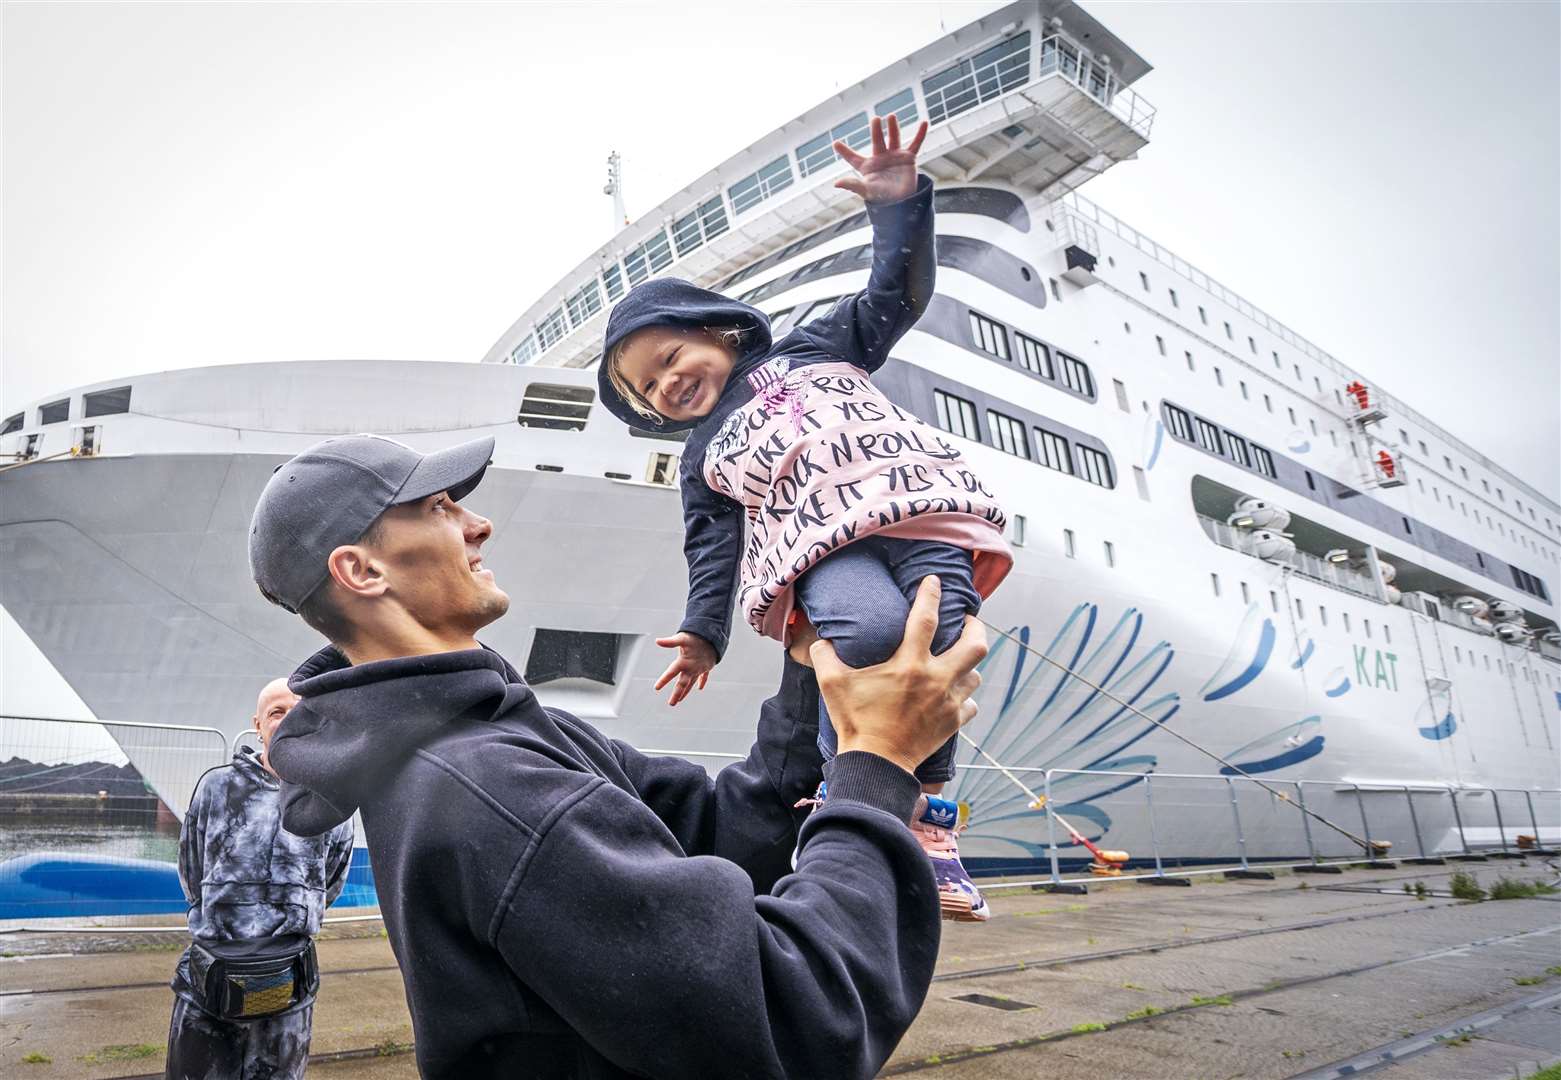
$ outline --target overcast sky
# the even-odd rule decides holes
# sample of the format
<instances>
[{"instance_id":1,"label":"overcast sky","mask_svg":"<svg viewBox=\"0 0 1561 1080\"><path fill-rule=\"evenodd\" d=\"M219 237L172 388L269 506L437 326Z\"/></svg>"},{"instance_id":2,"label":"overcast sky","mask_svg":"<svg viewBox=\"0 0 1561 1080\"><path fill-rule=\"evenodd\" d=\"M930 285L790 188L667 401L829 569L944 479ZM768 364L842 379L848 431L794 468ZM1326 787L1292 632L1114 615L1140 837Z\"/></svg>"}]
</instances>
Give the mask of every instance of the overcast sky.
<instances>
[{"instance_id":1,"label":"overcast sky","mask_svg":"<svg viewBox=\"0 0 1561 1080\"><path fill-rule=\"evenodd\" d=\"M4 5L4 323L0 415L59 388L135 373L216 363L357 357L475 362L527 305L610 234L610 202L601 192L609 149L623 154L628 211L634 217L767 131L957 25L1003 6L992 2L764 3ZM1547 3L1093 3L1084 5L1156 68L1135 87L1158 109L1151 145L1083 192L1555 498L1561 483L1561 219L1561 4ZM0 709L82 715L84 710L7 617L0 617Z\"/></svg>"}]
</instances>

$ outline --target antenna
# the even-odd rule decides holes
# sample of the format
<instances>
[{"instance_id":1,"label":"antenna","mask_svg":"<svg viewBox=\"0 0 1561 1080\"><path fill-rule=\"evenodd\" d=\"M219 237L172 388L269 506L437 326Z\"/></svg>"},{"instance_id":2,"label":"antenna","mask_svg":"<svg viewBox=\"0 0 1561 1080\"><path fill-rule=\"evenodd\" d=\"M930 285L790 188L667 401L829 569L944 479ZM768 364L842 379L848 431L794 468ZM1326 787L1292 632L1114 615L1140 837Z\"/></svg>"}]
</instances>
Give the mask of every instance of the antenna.
<instances>
[{"instance_id":1,"label":"antenna","mask_svg":"<svg viewBox=\"0 0 1561 1080\"><path fill-rule=\"evenodd\" d=\"M603 193L613 198L612 218L612 230L615 235L621 228L629 223L625 210L622 189L621 156L615 151L611 151L607 159L608 179L603 188Z\"/></svg>"}]
</instances>

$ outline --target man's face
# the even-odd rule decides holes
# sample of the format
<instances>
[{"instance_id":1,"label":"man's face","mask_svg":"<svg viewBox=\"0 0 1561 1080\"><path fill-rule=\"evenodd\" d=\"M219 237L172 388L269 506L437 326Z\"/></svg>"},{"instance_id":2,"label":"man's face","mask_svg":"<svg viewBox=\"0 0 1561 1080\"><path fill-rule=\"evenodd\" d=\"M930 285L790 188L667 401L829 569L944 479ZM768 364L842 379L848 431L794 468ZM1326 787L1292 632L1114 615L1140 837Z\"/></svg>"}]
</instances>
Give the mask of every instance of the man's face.
<instances>
[{"instance_id":1,"label":"man's face","mask_svg":"<svg viewBox=\"0 0 1561 1080\"><path fill-rule=\"evenodd\" d=\"M443 492L418 501L391 508L383 514L372 554L388 582L388 593L423 627L443 634L470 635L502 616L509 608L509 596L496 585L492 571L483 568L481 547L493 532L490 521L467 510Z\"/></svg>"},{"instance_id":2,"label":"man's face","mask_svg":"<svg viewBox=\"0 0 1561 1080\"><path fill-rule=\"evenodd\" d=\"M259 696L252 722L260 737L262 745L262 759L264 762L272 737L282 721L300 698L288 689L286 680L278 679L267 684Z\"/></svg>"}]
</instances>

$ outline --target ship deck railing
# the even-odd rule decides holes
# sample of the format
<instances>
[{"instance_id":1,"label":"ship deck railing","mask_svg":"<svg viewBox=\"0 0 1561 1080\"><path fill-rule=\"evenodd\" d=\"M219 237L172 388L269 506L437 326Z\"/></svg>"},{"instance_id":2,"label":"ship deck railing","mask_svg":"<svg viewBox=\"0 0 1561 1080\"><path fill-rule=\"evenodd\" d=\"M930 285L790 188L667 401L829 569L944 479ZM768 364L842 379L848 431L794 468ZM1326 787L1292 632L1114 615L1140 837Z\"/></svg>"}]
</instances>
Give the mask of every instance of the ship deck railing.
<instances>
[{"instance_id":1,"label":"ship deck railing","mask_svg":"<svg viewBox=\"0 0 1561 1080\"><path fill-rule=\"evenodd\" d=\"M1368 576L1345 565L1333 563L1313 554L1297 549L1281 560L1265 559L1257 551L1258 544L1250 531L1235 527L1206 515L1198 514L1198 519L1205 532L1218 545L1260 559L1273 565L1289 567L1299 576L1347 593L1380 602L1381 595Z\"/></svg>"}]
</instances>

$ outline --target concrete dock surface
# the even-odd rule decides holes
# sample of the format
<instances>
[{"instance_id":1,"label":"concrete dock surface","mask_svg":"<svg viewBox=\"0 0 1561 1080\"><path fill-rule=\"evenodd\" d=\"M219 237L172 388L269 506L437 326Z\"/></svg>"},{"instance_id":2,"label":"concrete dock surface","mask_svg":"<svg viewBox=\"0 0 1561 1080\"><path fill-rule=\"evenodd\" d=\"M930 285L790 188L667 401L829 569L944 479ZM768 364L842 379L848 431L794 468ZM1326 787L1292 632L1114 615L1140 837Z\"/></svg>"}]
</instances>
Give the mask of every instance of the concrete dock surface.
<instances>
[{"instance_id":1,"label":"concrete dock surface","mask_svg":"<svg viewBox=\"0 0 1561 1080\"><path fill-rule=\"evenodd\" d=\"M1531 860L1347 870L1337 875L1293 875L1281 869L1274 881L1201 878L1184 888L1125 882L1094 885L1087 896L995 889L988 924L945 924L939 968L922 1013L882 1074L944 1080L981 1077L1116 1078L1332 1077L1374 1072L1384 1077L1480 1080L1529 1076L1561 1059L1561 894L1471 903L1450 895L1451 874L1468 872L1487 888L1499 878L1554 882L1558 871L1546 861ZM0 1076L114 1078L161 1075L171 998L167 983L183 933L41 933L0 930ZM312 1075L328 1078L416 1077L411 1028L398 971L378 921L332 925L319 943L323 977L314 1023Z\"/></svg>"}]
</instances>

